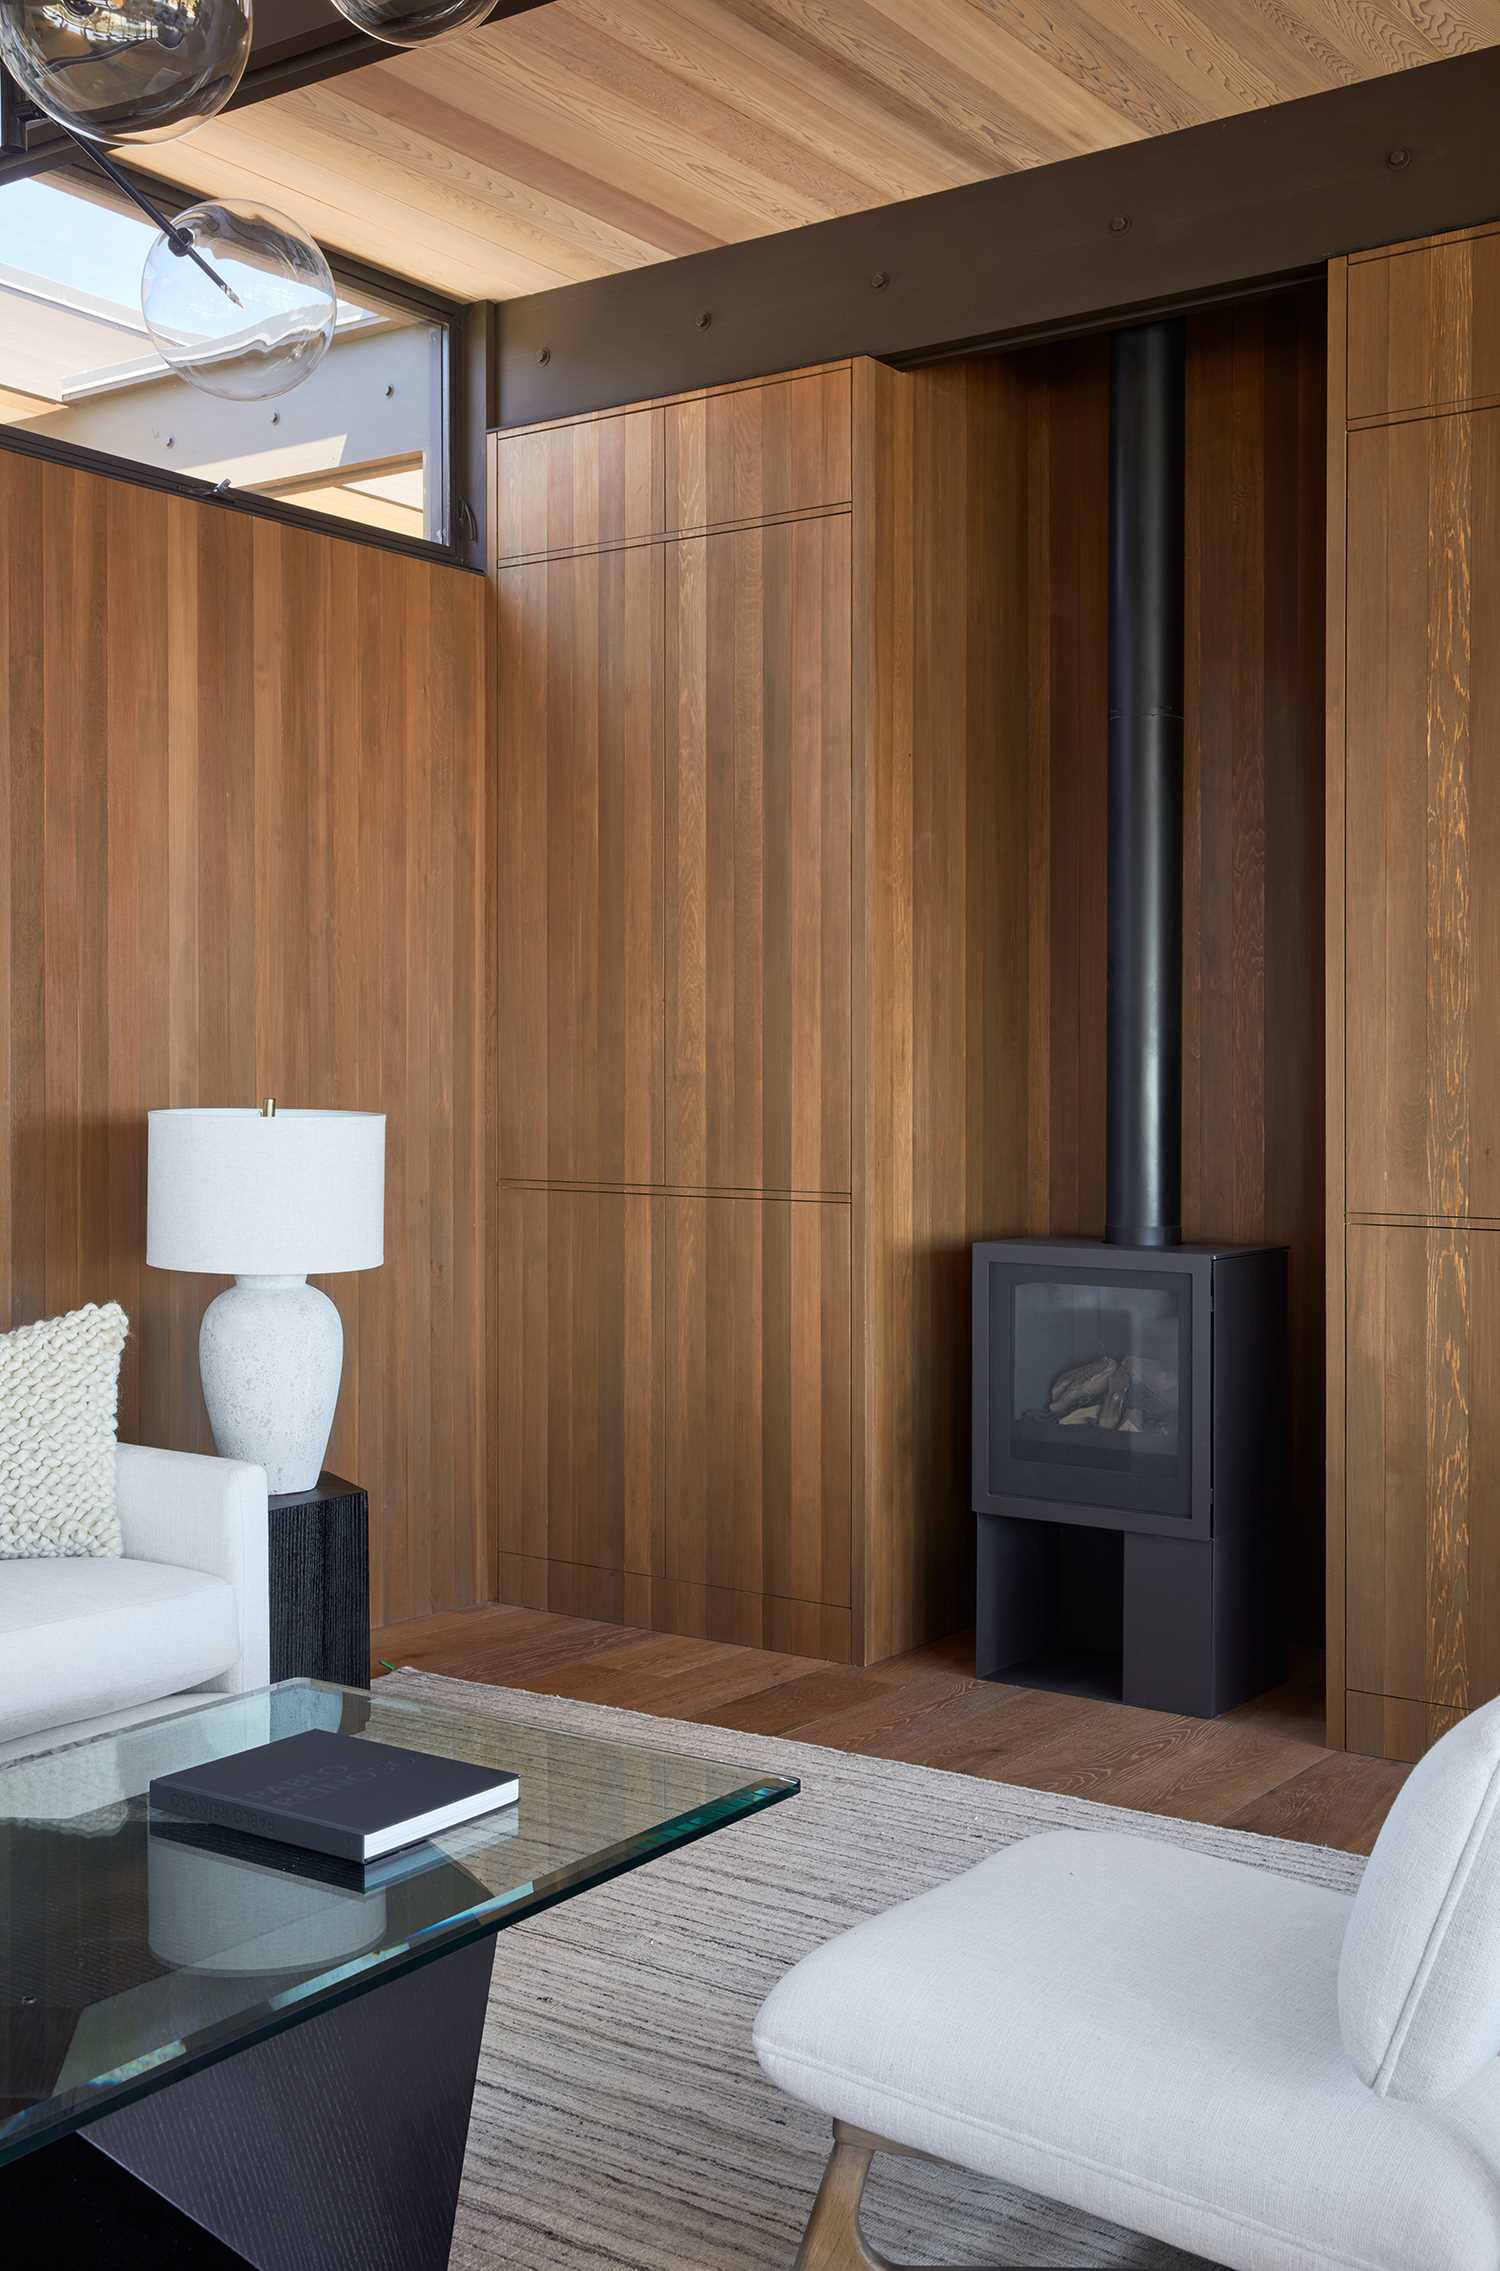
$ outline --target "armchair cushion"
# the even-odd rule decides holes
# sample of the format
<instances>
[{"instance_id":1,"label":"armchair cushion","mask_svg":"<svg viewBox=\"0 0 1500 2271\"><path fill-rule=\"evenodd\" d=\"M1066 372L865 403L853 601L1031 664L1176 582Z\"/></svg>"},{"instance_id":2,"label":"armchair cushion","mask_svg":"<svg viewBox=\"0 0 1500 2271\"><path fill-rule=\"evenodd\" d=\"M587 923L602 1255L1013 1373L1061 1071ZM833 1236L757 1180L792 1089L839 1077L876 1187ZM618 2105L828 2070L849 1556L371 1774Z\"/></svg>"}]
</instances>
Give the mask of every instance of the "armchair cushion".
<instances>
[{"instance_id":1,"label":"armchair cushion","mask_svg":"<svg viewBox=\"0 0 1500 2271\"><path fill-rule=\"evenodd\" d=\"M239 1633L234 1590L223 1577L129 1558L77 1560L47 1558L0 1562L0 1742L171 1695L227 1672L239 1654Z\"/></svg>"},{"instance_id":2,"label":"armchair cushion","mask_svg":"<svg viewBox=\"0 0 1500 2271\"><path fill-rule=\"evenodd\" d=\"M1356 1898L1339 1968L1339 2018L1345 2048L1360 2077L1380 2095L1419 2101L1442 2100L1500 2056L1500 1703L1499 1699L1474 1712L1448 1733L1412 1771L1379 1835Z\"/></svg>"}]
</instances>

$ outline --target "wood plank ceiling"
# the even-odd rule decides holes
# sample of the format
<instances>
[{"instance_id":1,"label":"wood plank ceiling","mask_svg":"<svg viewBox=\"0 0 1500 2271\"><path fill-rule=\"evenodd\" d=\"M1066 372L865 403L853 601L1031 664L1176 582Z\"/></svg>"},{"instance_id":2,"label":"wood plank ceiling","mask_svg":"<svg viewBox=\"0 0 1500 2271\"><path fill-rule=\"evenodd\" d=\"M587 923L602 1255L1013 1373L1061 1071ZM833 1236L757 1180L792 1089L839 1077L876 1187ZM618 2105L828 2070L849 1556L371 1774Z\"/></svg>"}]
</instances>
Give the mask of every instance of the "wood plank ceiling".
<instances>
[{"instance_id":1,"label":"wood plank ceiling","mask_svg":"<svg viewBox=\"0 0 1500 2271\"><path fill-rule=\"evenodd\" d=\"M1500 0L979 0L657 0L556 0L533 12L236 112L149 154L152 169L199 191L252 197L297 215L323 242L466 298L511 298L1175 130L1500 43Z\"/></svg>"}]
</instances>

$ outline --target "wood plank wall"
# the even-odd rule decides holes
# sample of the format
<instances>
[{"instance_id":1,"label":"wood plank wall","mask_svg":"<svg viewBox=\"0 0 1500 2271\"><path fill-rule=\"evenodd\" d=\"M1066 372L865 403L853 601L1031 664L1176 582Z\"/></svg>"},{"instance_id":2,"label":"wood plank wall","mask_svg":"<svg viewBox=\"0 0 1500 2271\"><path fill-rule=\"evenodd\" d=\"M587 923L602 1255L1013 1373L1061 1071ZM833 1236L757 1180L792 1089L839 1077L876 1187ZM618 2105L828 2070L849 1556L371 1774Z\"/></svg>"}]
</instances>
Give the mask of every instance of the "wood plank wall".
<instances>
[{"instance_id":1,"label":"wood plank wall","mask_svg":"<svg viewBox=\"0 0 1500 2271\"><path fill-rule=\"evenodd\" d=\"M855 1293L856 1585L868 1662L892 1655L972 1621L974 1535L969 1475L970 1245L979 1238L1021 1231L1026 1203L1028 995L1047 967L1028 922L1027 377L1021 361L992 357L900 374L865 360L856 365L856 800Z\"/></svg>"},{"instance_id":2,"label":"wood plank wall","mask_svg":"<svg viewBox=\"0 0 1500 2271\"><path fill-rule=\"evenodd\" d=\"M488 1024L487 586L469 574L0 451L0 875L0 1002L7 1030L0 1098L0 1325L116 1297L132 1318L119 1403L122 1438L209 1450L195 1358L198 1319L217 1282L148 1270L144 1263L145 1114L152 1105L249 1103L270 1092L289 1103L381 1109L388 1114L387 1258L382 1270L327 1281L346 1325L345 1383L329 1463L370 1490L373 1612L382 1621L488 1598L493 1495L486 1185L493 1069Z\"/></svg>"},{"instance_id":3,"label":"wood plank wall","mask_svg":"<svg viewBox=\"0 0 1500 2271\"><path fill-rule=\"evenodd\" d=\"M1328 715L1330 1098L1329 1128L1330 1326L1329 1720L1333 1739L1388 1758L1416 1759L1458 1718L1500 1693L1500 1441L1494 1433L1500 1362L1500 1093L1492 1041L1500 943L1492 888L1500 878L1500 803L1491 766L1500 716L1500 618L1495 501L1500 492L1500 231L1490 226L1334 262L1329 301L1336 323L1329 409L1331 661Z\"/></svg>"},{"instance_id":4,"label":"wood plank wall","mask_svg":"<svg viewBox=\"0 0 1500 2271\"><path fill-rule=\"evenodd\" d=\"M1285 1569L1292 1629L1308 1641L1322 1636L1324 1235L1323 1228L1322 800L1325 315L1322 287L1311 287L1188 320L1186 723L1184 849L1184 1226L1187 1236L1275 1241L1291 1247L1293 1497L1286 1516ZM1108 347L1092 339L1021 357L1031 372L1030 638L1033 914L1028 1231L1097 1234L1104 1212L1107 487Z\"/></svg>"}]
</instances>

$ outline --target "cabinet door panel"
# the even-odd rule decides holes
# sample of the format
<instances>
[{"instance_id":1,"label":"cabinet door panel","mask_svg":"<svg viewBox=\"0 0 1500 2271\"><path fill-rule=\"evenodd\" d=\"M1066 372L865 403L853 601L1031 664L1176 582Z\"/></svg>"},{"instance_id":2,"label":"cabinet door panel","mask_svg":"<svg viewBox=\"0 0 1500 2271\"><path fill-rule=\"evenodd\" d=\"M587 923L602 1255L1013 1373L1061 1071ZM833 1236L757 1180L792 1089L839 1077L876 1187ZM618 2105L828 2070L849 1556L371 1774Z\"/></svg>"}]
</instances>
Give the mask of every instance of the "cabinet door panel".
<instances>
[{"instance_id":1,"label":"cabinet door panel","mask_svg":"<svg viewBox=\"0 0 1500 2271\"><path fill-rule=\"evenodd\" d=\"M851 846L850 523L843 516L689 539L668 548L666 666L669 689L666 772L668 1181L680 1185L749 1190L846 1192L850 1187Z\"/></svg>"},{"instance_id":2,"label":"cabinet door panel","mask_svg":"<svg viewBox=\"0 0 1500 2271\"><path fill-rule=\"evenodd\" d=\"M1491 232L1351 262L1348 269L1349 417L1357 418L1454 403L1500 393L1500 234Z\"/></svg>"},{"instance_id":3,"label":"cabinet door panel","mask_svg":"<svg viewBox=\"0 0 1500 2271\"><path fill-rule=\"evenodd\" d=\"M570 426L501 434L495 440L495 555L498 561L631 540L660 533L663 521L664 412L651 409L585 420Z\"/></svg>"},{"instance_id":4,"label":"cabinet door panel","mask_svg":"<svg viewBox=\"0 0 1500 2271\"><path fill-rule=\"evenodd\" d=\"M1500 1233L1362 1224L1348 1232L1347 1543L1348 1686L1364 1694L1464 1710L1500 1691L1500 1459Z\"/></svg>"},{"instance_id":5,"label":"cabinet door panel","mask_svg":"<svg viewBox=\"0 0 1500 2271\"><path fill-rule=\"evenodd\" d=\"M665 1198L667 1353L666 1483L663 1578L678 1585L848 1607L850 1600L850 1219L845 1205L721 1198Z\"/></svg>"},{"instance_id":6,"label":"cabinet door panel","mask_svg":"<svg viewBox=\"0 0 1500 2271\"><path fill-rule=\"evenodd\" d=\"M1348 1206L1352 1212L1500 1218L1500 1055L1492 1041L1500 984L1500 718L1500 412L1490 411L1355 433L1349 437L1347 752L1347 1076Z\"/></svg>"},{"instance_id":7,"label":"cabinet door panel","mask_svg":"<svg viewBox=\"0 0 1500 2271\"><path fill-rule=\"evenodd\" d=\"M851 378L847 367L763 385L731 390L670 405L666 412L666 498L669 529L688 530L846 503L852 499Z\"/></svg>"},{"instance_id":8,"label":"cabinet door panel","mask_svg":"<svg viewBox=\"0 0 1500 2271\"><path fill-rule=\"evenodd\" d=\"M661 750L662 552L653 546L511 568L497 577L499 616L499 938L500 1174L505 1177L643 1183L660 1181L664 1138L662 1081Z\"/></svg>"},{"instance_id":9,"label":"cabinet door panel","mask_svg":"<svg viewBox=\"0 0 1500 2271\"><path fill-rule=\"evenodd\" d=\"M517 1587L542 1564L556 1571L651 1572L661 1559L664 1303L661 1201L646 1195L510 1189L499 1192L499 1296L498 1305L500 1518L501 1598L528 1599Z\"/></svg>"}]
</instances>

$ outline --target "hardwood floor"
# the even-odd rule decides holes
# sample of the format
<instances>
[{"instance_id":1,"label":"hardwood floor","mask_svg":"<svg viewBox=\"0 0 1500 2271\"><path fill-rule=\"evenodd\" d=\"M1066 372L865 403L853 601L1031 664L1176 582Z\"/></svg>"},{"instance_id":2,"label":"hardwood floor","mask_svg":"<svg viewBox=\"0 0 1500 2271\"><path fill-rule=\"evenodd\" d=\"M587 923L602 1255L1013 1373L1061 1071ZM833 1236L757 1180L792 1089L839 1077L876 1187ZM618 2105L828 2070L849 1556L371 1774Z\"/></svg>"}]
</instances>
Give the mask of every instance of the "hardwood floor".
<instances>
[{"instance_id":1,"label":"hardwood floor","mask_svg":"<svg viewBox=\"0 0 1500 2271\"><path fill-rule=\"evenodd\" d=\"M975 1680L971 1637L963 1634L867 1669L515 1608L491 1605L388 1626L374 1635L375 1670L398 1665L770 1736L783 1736L1152 1812L1367 1853L1408 1769L1395 1763L1330 1751L1323 1744L1322 1665L1310 1656L1287 1685L1214 1722Z\"/></svg>"}]
</instances>

